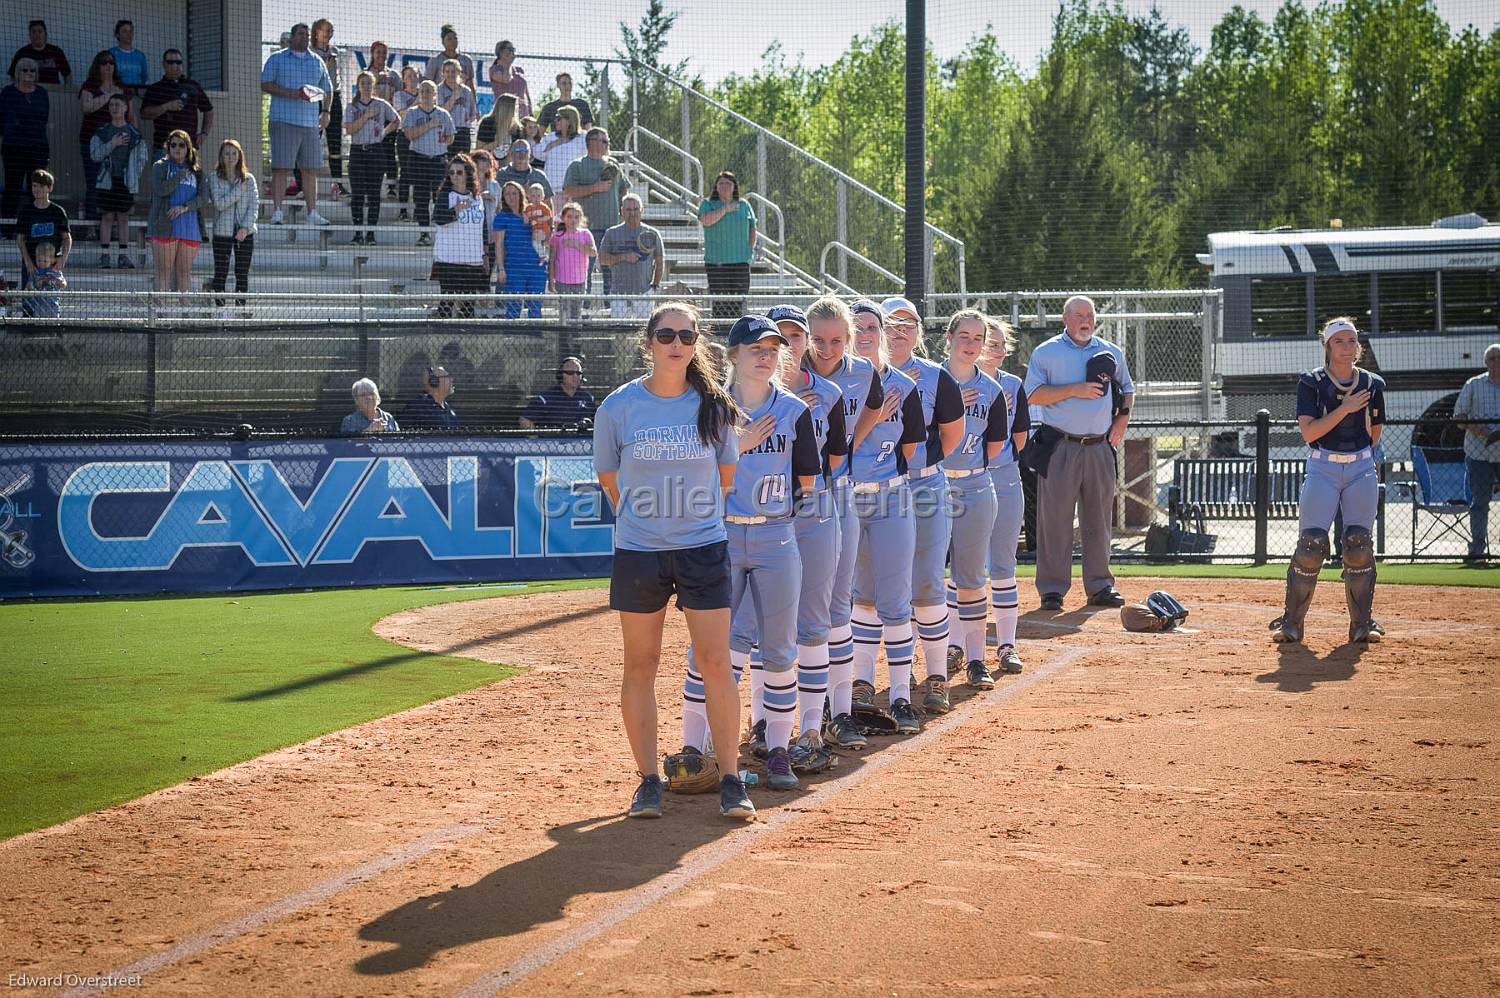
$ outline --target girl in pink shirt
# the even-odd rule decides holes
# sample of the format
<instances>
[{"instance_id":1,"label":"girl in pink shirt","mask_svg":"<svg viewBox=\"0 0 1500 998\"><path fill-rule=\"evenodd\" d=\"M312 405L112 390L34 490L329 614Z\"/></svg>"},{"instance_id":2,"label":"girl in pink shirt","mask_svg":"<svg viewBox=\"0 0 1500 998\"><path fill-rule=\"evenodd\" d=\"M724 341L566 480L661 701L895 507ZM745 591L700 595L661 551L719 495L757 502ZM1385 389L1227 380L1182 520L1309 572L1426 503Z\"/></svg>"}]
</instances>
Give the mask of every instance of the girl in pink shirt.
<instances>
[{"instance_id":1,"label":"girl in pink shirt","mask_svg":"<svg viewBox=\"0 0 1500 998\"><path fill-rule=\"evenodd\" d=\"M550 247L549 272L555 294L581 294L586 290L590 258L595 257L597 252L592 234L587 228L583 210L577 202L568 202L562 210L563 229L552 236ZM560 318L566 321L577 321L581 318L582 302L578 299L560 301L559 308Z\"/></svg>"}]
</instances>

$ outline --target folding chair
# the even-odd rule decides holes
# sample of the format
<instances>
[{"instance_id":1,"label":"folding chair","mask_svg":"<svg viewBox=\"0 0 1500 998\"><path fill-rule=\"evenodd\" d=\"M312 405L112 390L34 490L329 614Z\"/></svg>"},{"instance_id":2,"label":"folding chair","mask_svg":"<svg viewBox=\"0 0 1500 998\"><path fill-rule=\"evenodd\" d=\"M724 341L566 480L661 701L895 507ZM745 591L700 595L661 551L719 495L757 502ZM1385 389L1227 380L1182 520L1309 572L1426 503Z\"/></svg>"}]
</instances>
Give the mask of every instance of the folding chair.
<instances>
[{"instance_id":1,"label":"folding chair","mask_svg":"<svg viewBox=\"0 0 1500 998\"><path fill-rule=\"evenodd\" d=\"M1473 495L1461 449L1417 447L1413 445L1411 452L1415 482L1400 483L1400 488L1414 500L1411 521L1411 560L1450 534L1463 544L1460 554L1467 552L1469 540L1469 515L1473 502ZM1430 520L1419 541L1418 536L1419 512L1429 513Z\"/></svg>"}]
</instances>

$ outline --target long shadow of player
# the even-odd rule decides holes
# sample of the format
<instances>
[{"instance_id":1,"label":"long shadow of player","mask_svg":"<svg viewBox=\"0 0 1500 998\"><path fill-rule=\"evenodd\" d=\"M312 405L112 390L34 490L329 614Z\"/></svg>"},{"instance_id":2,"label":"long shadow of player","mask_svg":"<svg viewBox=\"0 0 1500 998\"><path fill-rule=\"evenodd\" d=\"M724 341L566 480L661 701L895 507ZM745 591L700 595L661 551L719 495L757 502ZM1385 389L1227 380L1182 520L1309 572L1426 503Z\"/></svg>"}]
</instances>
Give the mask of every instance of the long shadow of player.
<instances>
[{"instance_id":1,"label":"long shadow of player","mask_svg":"<svg viewBox=\"0 0 1500 998\"><path fill-rule=\"evenodd\" d=\"M1358 662L1367 647L1362 644L1345 644L1337 647L1323 657L1301 644L1283 644L1278 646L1280 655L1277 670L1256 676L1256 683L1275 683L1279 692L1306 693L1323 683L1349 680L1356 674Z\"/></svg>"},{"instance_id":2,"label":"long shadow of player","mask_svg":"<svg viewBox=\"0 0 1500 998\"><path fill-rule=\"evenodd\" d=\"M569 901L582 894L625 893L678 867L683 855L743 825L724 821L715 810L697 815L679 809L670 822L630 820L619 814L590 818L554 827L547 832L554 844L545 851L498 868L475 882L411 900L374 918L359 929L359 939L395 944L393 948L362 958L355 965L356 972L367 975L391 975L423 966L437 953L478 941L513 935L561 919Z\"/></svg>"},{"instance_id":3,"label":"long shadow of player","mask_svg":"<svg viewBox=\"0 0 1500 998\"><path fill-rule=\"evenodd\" d=\"M1018 637L1028 640L1049 640L1080 632L1088 620L1097 614L1118 611L1113 608L1086 605L1063 613L1038 609L1027 611L1018 618Z\"/></svg>"}]
</instances>

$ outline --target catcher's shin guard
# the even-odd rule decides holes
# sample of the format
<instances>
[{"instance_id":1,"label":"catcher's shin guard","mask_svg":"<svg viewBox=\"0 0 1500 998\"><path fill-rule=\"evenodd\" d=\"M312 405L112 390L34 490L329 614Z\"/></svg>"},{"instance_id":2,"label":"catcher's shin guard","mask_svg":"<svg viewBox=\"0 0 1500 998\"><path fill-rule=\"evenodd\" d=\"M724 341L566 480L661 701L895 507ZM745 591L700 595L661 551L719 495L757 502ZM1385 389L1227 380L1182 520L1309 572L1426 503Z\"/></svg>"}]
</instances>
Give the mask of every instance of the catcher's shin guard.
<instances>
[{"instance_id":1,"label":"catcher's shin guard","mask_svg":"<svg viewBox=\"0 0 1500 998\"><path fill-rule=\"evenodd\" d=\"M1368 529L1360 526L1351 526L1346 529L1343 536L1343 573L1350 624L1350 641L1355 640L1358 634L1371 634L1373 600L1376 582L1376 565L1371 534Z\"/></svg>"},{"instance_id":2,"label":"catcher's shin guard","mask_svg":"<svg viewBox=\"0 0 1500 998\"><path fill-rule=\"evenodd\" d=\"M1303 640L1305 616L1314 594L1319 573L1331 549L1327 530L1311 529L1302 532L1288 569L1284 614L1273 624L1275 640L1282 642L1297 642Z\"/></svg>"}]
</instances>

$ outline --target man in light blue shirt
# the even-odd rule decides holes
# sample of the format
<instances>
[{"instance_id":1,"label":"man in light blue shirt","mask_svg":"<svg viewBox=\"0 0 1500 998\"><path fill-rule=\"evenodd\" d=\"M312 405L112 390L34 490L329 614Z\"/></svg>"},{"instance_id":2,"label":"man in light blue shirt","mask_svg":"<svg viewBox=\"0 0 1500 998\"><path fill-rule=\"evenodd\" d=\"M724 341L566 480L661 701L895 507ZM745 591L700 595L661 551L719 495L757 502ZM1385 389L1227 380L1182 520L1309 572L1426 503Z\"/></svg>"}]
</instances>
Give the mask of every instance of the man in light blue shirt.
<instances>
[{"instance_id":1,"label":"man in light blue shirt","mask_svg":"<svg viewBox=\"0 0 1500 998\"><path fill-rule=\"evenodd\" d=\"M1463 447L1473 498L1470 513L1471 536L1467 561L1480 564L1488 558L1488 516L1495 484L1500 481L1500 342L1488 346L1484 354L1486 372L1469 379L1462 388L1454 407L1454 418L1475 420L1466 424Z\"/></svg>"},{"instance_id":2,"label":"man in light blue shirt","mask_svg":"<svg viewBox=\"0 0 1500 998\"><path fill-rule=\"evenodd\" d=\"M289 177L293 169L301 170L301 184L310 222L317 225L330 224L317 211L317 172L323 165L322 131L327 127L329 116L326 107L331 98L332 84L322 59L309 51L310 31L306 24L297 24L292 29L289 47L273 54L265 61L260 89L271 96L268 121L273 173L273 224L283 223L282 203Z\"/></svg>"},{"instance_id":3,"label":"man in light blue shirt","mask_svg":"<svg viewBox=\"0 0 1500 998\"><path fill-rule=\"evenodd\" d=\"M1060 610L1071 582L1074 513L1076 507L1082 538L1084 584L1090 606L1122 606L1109 566L1112 521L1116 482L1115 451L1123 442L1134 390L1122 349L1095 336L1096 322L1094 303L1086 296L1073 296L1065 304L1062 317L1066 331L1038 346L1030 356L1024 386L1033 412L1045 426L1038 433L1037 444L1052 447L1050 460L1038 476L1036 583L1044 610ZM1096 374L1101 368L1114 373L1102 380Z\"/></svg>"}]
</instances>

